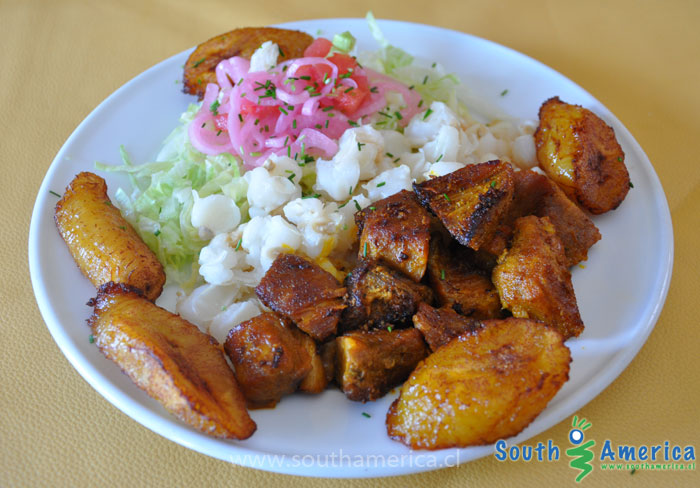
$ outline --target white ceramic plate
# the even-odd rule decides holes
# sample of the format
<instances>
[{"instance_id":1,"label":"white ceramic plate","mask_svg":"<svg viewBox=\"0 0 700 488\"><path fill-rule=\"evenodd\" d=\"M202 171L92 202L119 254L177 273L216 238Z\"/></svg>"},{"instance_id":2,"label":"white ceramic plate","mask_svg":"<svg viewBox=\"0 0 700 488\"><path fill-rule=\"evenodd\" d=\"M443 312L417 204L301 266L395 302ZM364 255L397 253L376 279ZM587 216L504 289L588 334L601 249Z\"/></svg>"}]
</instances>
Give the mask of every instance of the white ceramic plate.
<instances>
[{"instance_id":1,"label":"white ceramic plate","mask_svg":"<svg viewBox=\"0 0 700 488\"><path fill-rule=\"evenodd\" d=\"M32 218L29 240L29 255L32 283L41 312L60 349L83 377L116 407L148 428L180 444L213 457L243 465L282 473L334 477L361 477L395 475L435 469L493 454L492 446L415 453L387 437L383 421L394 394L369 404L351 403L338 390L329 390L318 396L293 395L285 398L275 409L251 412L259 430L249 440L238 442L219 440L203 435L173 418L136 386L90 342L85 321L92 311L85 304L96 292L77 269L55 227L52 215L57 198L49 190L61 193L77 171L93 170L95 161L119 163L118 146L123 143L136 162L153 159L160 145L192 98L181 93L178 83L188 53L180 53L139 75L111 95L80 124L56 156L39 191ZM574 268L573 281L586 329L580 338L568 341L573 357L570 379L545 410L525 431L508 443L521 442L557 424L591 400L622 372L649 336L664 302L671 277L673 241L670 215L663 191L649 160L631 134L600 102L567 78L514 50L461 33L418 24L384 21L379 24L388 39L416 56L439 61L475 91L512 115L535 120L540 103L552 96L590 108L613 127L625 154L634 187L619 209L594 219L604 238L591 249L585 269ZM363 19L338 19L296 22L284 25L316 35L319 29L328 35L349 29L358 39L360 49L376 48ZM111 193L128 182L115 175L105 174Z\"/></svg>"}]
</instances>

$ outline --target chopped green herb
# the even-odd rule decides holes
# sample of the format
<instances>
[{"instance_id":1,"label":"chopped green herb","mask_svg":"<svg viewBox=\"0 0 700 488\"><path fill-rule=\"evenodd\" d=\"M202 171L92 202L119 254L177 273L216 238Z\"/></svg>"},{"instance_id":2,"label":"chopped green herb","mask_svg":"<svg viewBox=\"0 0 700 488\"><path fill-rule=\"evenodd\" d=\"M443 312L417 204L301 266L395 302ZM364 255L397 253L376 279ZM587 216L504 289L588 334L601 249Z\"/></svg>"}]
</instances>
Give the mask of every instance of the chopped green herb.
<instances>
[{"instance_id":1,"label":"chopped green herb","mask_svg":"<svg viewBox=\"0 0 700 488\"><path fill-rule=\"evenodd\" d=\"M296 177L296 174L292 172L288 177L289 180L293 182L294 177Z\"/></svg>"},{"instance_id":2,"label":"chopped green herb","mask_svg":"<svg viewBox=\"0 0 700 488\"><path fill-rule=\"evenodd\" d=\"M387 183L383 182L381 182L377 184L376 187L378 188L383 186Z\"/></svg>"},{"instance_id":3,"label":"chopped green herb","mask_svg":"<svg viewBox=\"0 0 700 488\"><path fill-rule=\"evenodd\" d=\"M279 106L278 108L280 112L281 112L285 115L288 115L288 112L283 108L285 107Z\"/></svg>"},{"instance_id":4,"label":"chopped green herb","mask_svg":"<svg viewBox=\"0 0 700 488\"><path fill-rule=\"evenodd\" d=\"M318 198L322 195L318 194L312 194L308 195L302 196L302 199L313 198Z\"/></svg>"},{"instance_id":5,"label":"chopped green herb","mask_svg":"<svg viewBox=\"0 0 700 488\"><path fill-rule=\"evenodd\" d=\"M359 142L357 143L358 151L361 151L363 146L367 144L365 143L361 143Z\"/></svg>"},{"instance_id":6,"label":"chopped green herb","mask_svg":"<svg viewBox=\"0 0 700 488\"><path fill-rule=\"evenodd\" d=\"M393 328L390 324L387 328L388 333L389 332L392 332Z\"/></svg>"},{"instance_id":7,"label":"chopped green herb","mask_svg":"<svg viewBox=\"0 0 700 488\"><path fill-rule=\"evenodd\" d=\"M431 68L435 68L436 66L436 62L433 62L431 66Z\"/></svg>"},{"instance_id":8,"label":"chopped green herb","mask_svg":"<svg viewBox=\"0 0 700 488\"><path fill-rule=\"evenodd\" d=\"M365 412L362 412L362 415L367 418L370 418L371 416L371 415Z\"/></svg>"},{"instance_id":9,"label":"chopped green herb","mask_svg":"<svg viewBox=\"0 0 700 488\"><path fill-rule=\"evenodd\" d=\"M239 238L239 239L235 248L234 251L238 251L240 249L242 242L242 238Z\"/></svg>"},{"instance_id":10,"label":"chopped green herb","mask_svg":"<svg viewBox=\"0 0 700 488\"><path fill-rule=\"evenodd\" d=\"M496 182L494 179L490 184L491 188L495 188L496 186Z\"/></svg>"},{"instance_id":11,"label":"chopped green herb","mask_svg":"<svg viewBox=\"0 0 700 488\"><path fill-rule=\"evenodd\" d=\"M445 270L443 269L441 269L440 279L443 280L445 280Z\"/></svg>"},{"instance_id":12,"label":"chopped green herb","mask_svg":"<svg viewBox=\"0 0 700 488\"><path fill-rule=\"evenodd\" d=\"M396 111L397 112L394 112L395 117L399 120L402 120L403 117L400 112Z\"/></svg>"},{"instance_id":13,"label":"chopped green herb","mask_svg":"<svg viewBox=\"0 0 700 488\"><path fill-rule=\"evenodd\" d=\"M279 56L281 57L285 57L285 55L281 47L278 46Z\"/></svg>"},{"instance_id":14,"label":"chopped green herb","mask_svg":"<svg viewBox=\"0 0 700 488\"><path fill-rule=\"evenodd\" d=\"M300 76L299 79L309 81L311 80L310 76Z\"/></svg>"},{"instance_id":15,"label":"chopped green herb","mask_svg":"<svg viewBox=\"0 0 700 488\"><path fill-rule=\"evenodd\" d=\"M373 93L378 93L378 88L375 86L374 86L370 88L370 92Z\"/></svg>"},{"instance_id":16,"label":"chopped green herb","mask_svg":"<svg viewBox=\"0 0 700 488\"><path fill-rule=\"evenodd\" d=\"M120 229L125 230L126 230L126 226L119 226Z\"/></svg>"},{"instance_id":17,"label":"chopped green herb","mask_svg":"<svg viewBox=\"0 0 700 488\"><path fill-rule=\"evenodd\" d=\"M193 64L194 69L195 68L199 66L201 64L207 59L205 58L201 58Z\"/></svg>"},{"instance_id":18,"label":"chopped green herb","mask_svg":"<svg viewBox=\"0 0 700 488\"><path fill-rule=\"evenodd\" d=\"M622 157L618 157L617 159L620 163L621 162L623 161Z\"/></svg>"},{"instance_id":19,"label":"chopped green herb","mask_svg":"<svg viewBox=\"0 0 700 488\"><path fill-rule=\"evenodd\" d=\"M443 157L443 154L442 154L437 158L436 163L441 161Z\"/></svg>"},{"instance_id":20,"label":"chopped green herb","mask_svg":"<svg viewBox=\"0 0 700 488\"><path fill-rule=\"evenodd\" d=\"M344 93L348 93L354 89L354 87L350 87L345 90L344 89Z\"/></svg>"},{"instance_id":21,"label":"chopped green herb","mask_svg":"<svg viewBox=\"0 0 700 488\"><path fill-rule=\"evenodd\" d=\"M334 109L334 107L332 106L327 106L322 109L323 112L327 112Z\"/></svg>"},{"instance_id":22,"label":"chopped green herb","mask_svg":"<svg viewBox=\"0 0 700 488\"><path fill-rule=\"evenodd\" d=\"M241 114L239 112L238 116L239 120L242 124L243 121L243 118Z\"/></svg>"},{"instance_id":23,"label":"chopped green herb","mask_svg":"<svg viewBox=\"0 0 700 488\"><path fill-rule=\"evenodd\" d=\"M61 195L51 190L49 190L49 194L50 193L55 196L59 198L61 198Z\"/></svg>"},{"instance_id":24,"label":"chopped green herb","mask_svg":"<svg viewBox=\"0 0 700 488\"><path fill-rule=\"evenodd\" d=\"M219 129L216 135L219 136L222 132L221 128L220 131Z\"/></svg>"},{"instance_id":25,"label":"chopped green herb","mask_svg":"<svg viewBox=\"0 0 700 488\"><path fill-rule=\"evenodd\" d=\"M400 159L400 157L398 157L392 162L397 163Z\"/></svg>"},{"instance_id":26,"label":"chopped green herb","mask_svg":"<svg viewBox=\"0 0 700 488\"><path fill-rule=\"evenodd\" d=\"M154 234L156 236L160 235L161 233L161 232L159 229L155 231Z\"/></svg>"},{"instance_id":27,"label":"chopped green herb","mask_svg":"<svg viewBox=\"0 0 700 488\"><path fill-rule=\"evenodd\" d=\"M214 115L218 115L218 107L220 106L220 102L217 100L215 100L210 106L210 110Z\"/></svg>"},{"instance_id":28,"label":"chopped green herb","mask_svg":"<svg viewBox=\"0 0 700 488\"><path fill-rule=\"evenodd\" d=\"M260 121L257 117L254 122L254 124L256 127L259 123Z\"/></svg>"},{"instance_id":29,"label":"chopped green herb","mask_svg":"<svg viewBox=\"0 0 700 488\"><path fill-rule=\"evenodd\" d=\"M451 200L447 194L445 193L443 193L444 198L449 202L451 202Z\"/></svg>"},{"instance_id":30,"label":"chopped green herb","mask_svg":"<svg viewBox=\"0 0 700 488\"><path fill-rule=\"evenodd\" d=\"M392 153L386 152L385 155L390 158L392 158L395 156Z\"/></svg>"},{"instance_id":31,"label":"chopped green herb","mask_svg":"<svg viewBox=\"0 0 700 488\"><path fill-rule=\"evenodd\" d=\"M365 257L367 256L367 252L368 242L366 242L364 243L363 252L363 257Z\"/></svg>"},{"instance_id":32,"label":"chopped green herb","mask_svg":"<svg viewBox=\"0 0 700 488\"><path fill-rule=\"evenodd\" d=\"M329 124L329 120L327 119L325 122L325 128L328 128Z\"/></svg>"},{"instance_id":33,"label":"chopped green herb","mask_svg":"<svg viewBox=\"0 0 700 488\"><path fill-rule=\"evenodd\" d=\"M421 99L418 104L418 106L417 104L418 108L421 108L424 102L423 99Z\"/></svg>"},{"instance_id":34,"label":"chopped green herb","mask_svg":"<svg viewBox=\"0 0 700 488\"><path fill-rule=\"evenodd\" d=\"M375 206L369 206L369 209L373 211L377 209L376 208Z\"/></svg>"},{"instance_id":35,"label":"chopped green herb","mask_svg":"<svg viewBox=\"0 0 700 488\"><path fill-rule=\"evenodd\" d=\"M202 122L201 128L204 128L206 124L206 122L204 122L203 124Z\"/></svg>"},{"instance_id":36,"label":"chopped green herb","mask_svg":"<svg viewBox=\"0 0 700 488\"><path fill-rule=\"evenodd\" d=\"M348 202L350 201L346 202L338 206L338 209L340 209L346 206Z\"/></svg>"},{"instance_id":37,"label":"chopped green herb","mask_svg":"<svg viewBox=\"0 0 700 488\"><path fill-rule=\"evenodd\" d=\"M297 127L297 122L295 118L292 123L293 130L294 129L298 128Z\"/></svg>"},{"instance_id":38,"label":"chopped green herb","mask_svg":"<svg viewBox=\"0 0 700 488\"><path fill-rule=\"evenodd\" d=\"M354 127L358 127L360 125L356 122L351 120L348 120L347 122L350 126ZM329 116L333 116L335 114L329 114Z\"/></svg>"},{"instance_id":39,"label":"chopped green herb","mask_svg":"<svg viewBox=\"0 0 700 488\"><path fill-rule=\"evenodd\" d=\"M422 84L425 85L427 82L429 77L427 76L429 75L426 75L423 80Z\"/></svg>"},{"instance_id":40,"label":"chopped green herb","mask_svg":"<svg viewBox=\"0 0 700 488\"><path fill-rule=\"evenodd\" d=\"M95 339L93 334L90 334L88 338L89 343L91 343L91 344L95 342Z\"/></svg>"},{"instance_id":41,"label":"chopped green herb","mask_svg":"<svg viewBox=\"0 0 700 488\"><path fill-rule=\"evenodd\" d=\"M347 224L343 224L343 230L347 230L348 228ZM339 208L341 208L340 206Z\"/></svg>"},{"instance_id":42,"label":"chopped green herb","mask_svg":"<svg viewBox=\"0 0 700 488\"><path fill-rule=\"evenodd\" d=\"M424 120L425 120L433 113L432 109L429 108L425 113L423 119Z\"/></svg>"},{"instance_id":43,"label":"chopped green herb","mask_svg":"<svg viewBox=\"0 0 700 488\"><path fill-rule=\"evenodd\" d=\"M505 96L508 92L509 90L508 89L504 89L500 94L500 96Z\"/></svg>"},{"instance_id":44,"label":"chopped green herb","mask_svg":"<svg viewBox=\"0 0 700 488\"><path fill-rule=\"evenodd\" d=\"M356 201L358 200L353 200L354 203L357 210L358 211L362 210L361 209L361 208L358 202Z\"/></svg>"},{"instance_id":45,"label":"chopped green herb","mask_svg":"<svg viewBox=\"0 0 700 488\"><path fill-rule=\"evenodd\" d=\"M252 157L257 157L261 156L262 153L260 152L251 152L250 155Z\"/></svg>"},{"instance_id":46,"label":"chopped green herb","mask_svg":"<svg viewBox=\"0 0 700 488\"><path fill-rule=\"evenodd\" d=\"M629 185L629 187L632 188L634 188L634 186L632 182L630 180Z\"/></svg>"}]
</instances>

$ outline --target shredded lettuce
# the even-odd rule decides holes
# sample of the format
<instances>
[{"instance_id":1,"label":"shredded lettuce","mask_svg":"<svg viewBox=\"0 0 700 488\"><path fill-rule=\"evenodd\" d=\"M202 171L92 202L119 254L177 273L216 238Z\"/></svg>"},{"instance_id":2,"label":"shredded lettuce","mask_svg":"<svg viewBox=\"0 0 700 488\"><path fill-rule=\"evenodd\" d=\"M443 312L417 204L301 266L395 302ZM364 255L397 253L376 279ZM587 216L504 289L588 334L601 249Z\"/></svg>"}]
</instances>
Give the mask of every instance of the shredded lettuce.
<instances>
[{"instance_id":1,"label":"shredded lettuce","mask_svg":"<svg viewBox=\"0 0 700 488\"><path fill-rule=\"evenodd\" d=\"M332 44L336 51L341 52L346 54L350 52L355 47L356 40L348 30L340 34L335 34L332 41Z\"/></svg>"},{"instance_id":2,"label":"shredded lettuce","mask_svg":"<svg viewBox=\"0 0 700 488\"><path fill-rule=\"evenodd\" d=\"M187 134L187 127L200 107L193 103L180 118L180 123L166 139L156 161L138 165L132 163L125 149L121 148L122 165L114 166L96 162L95 167L101 171L124 173L129 176L134 191L128 195L121 187L115 194L116 204L144 241L154 252L165 268L168 279L186 289L190 289L199 283L198 256L200 250L207 242L191 224L191 212L193 203L192 190L197 190L200 197L222 193L232 198L241 209L242 217L247 220L246 182L242 176L238 160L228 152L215 156L207 156L192 147Z\"/></svg>"},{"instance_id":3,"label":"shredded lettuce","mask_svg":"<svg viewBox=\"0 0 700 488\"><path fill-rule=\"evenodd\" d=\"M456 75L445 72L439 64L435 63L423 66L419 65L413 57L405 51L390 44L381 31L377 22L371 11L365 17L372 35L380 47L379 51L374 53L362 53L360 57L362 64L390 76L415 89L423 99L423 106L428 107L434 101L440 101L445 103L453 110L465 118L469 116L466 105L462 99L465 89Z\"/></svg>"}]
</instances>

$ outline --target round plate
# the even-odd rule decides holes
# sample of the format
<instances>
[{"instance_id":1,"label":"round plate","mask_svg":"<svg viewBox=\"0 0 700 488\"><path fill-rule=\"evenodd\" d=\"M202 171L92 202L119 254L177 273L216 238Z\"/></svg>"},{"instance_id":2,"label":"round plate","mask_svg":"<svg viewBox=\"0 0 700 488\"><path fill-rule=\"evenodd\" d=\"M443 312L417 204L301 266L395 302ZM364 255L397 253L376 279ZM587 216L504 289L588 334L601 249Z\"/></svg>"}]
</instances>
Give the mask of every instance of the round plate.
<instances>
[{"instance_id":1,"label":"round plate","mask_svg":"<svg viewBox=\"0 0 700 488\"><path fill-rule=\"evenodd\" d=\"M89 341L90 329L84 324L92 310L84 304L96 293L91 284L80 274L54 224L53 215L56 198L50 191L61 193L78 171L93 170L95 161L119 164L119 146L123 144L136 162L151 160L193 97L183 94L178 84L188 52L183 52L149 69L120 88L95 109L72 134L56 156L40 188L32 217L29 239L29 257L32 282L41 313L58 346L81 375L112 404L144 426L177 443L216 458L251 467L290 474L333 477L362 477L395 475L437 469L493 454L493 446L414 452L387 437L384 422L386 413L397 392L367 404L350 402L336 389L315 396L296 394L284 398L276 408L251 412L259 430L248 440L240 442L220 440L203 435L175 419L136 386ZM521 442L553 426L589 402L624 370L649 336L663 305L671 278L673 241L669 210L661 185L646 155L629 132L608 109L579 86L548 67L508 48L465 34L429 26L381 20L380 26L389 41L416 56L436 61L457 74L473 91L513 116L536 120L539 105L551 95L589 108L614 128L623 150L634 187L619 209L594 219L603 237L591 250L584 267L573 269L573 282L586 331L578 338L567 341L573 356L570 379L538 418L509 444ZM297 22L283 25L317 35L319 30L326 35L349 30L357 37L360 50L377 49L364 19L335 19ZM116 174L104 174L112 196L117 187L129 183Z\"/></svg>"}]
</instances>

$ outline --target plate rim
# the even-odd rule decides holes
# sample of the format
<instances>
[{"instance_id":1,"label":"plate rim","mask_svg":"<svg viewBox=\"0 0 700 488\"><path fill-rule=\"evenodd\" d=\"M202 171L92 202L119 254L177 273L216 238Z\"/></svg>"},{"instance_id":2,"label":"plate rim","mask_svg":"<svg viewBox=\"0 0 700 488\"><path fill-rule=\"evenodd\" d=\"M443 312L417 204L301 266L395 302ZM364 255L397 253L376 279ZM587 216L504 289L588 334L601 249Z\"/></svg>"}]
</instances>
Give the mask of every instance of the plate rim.
<instances>
[{"instance_id":1,"label":"plate rim","mask_svg":"<svg viewBox=\"0 0 700 488\"><path fill-rule=\"evenodd\" d=\"M39 244L36 237L39 233L40 214L45 211L49 182L74 141L99 113L104 110L124 92L173 61L190 53L195 48L190 48L164 59L135 76L111 93L81 121L62 145L45 174L39 189L31 217L28 242L28 256L32 287L42 316L55 342L72 367L103 397L119 410L150 430L187 448L224 461L231 462L231 451L243 455L257 454L270 455L269 451L227 443L227 457L216 455L219 440L200 436L193 442L172 428L171 421L164 421L148 408L134 402L101 374L77 349L48 304L47 290L41 279L39 268ZM568 398L559 404L556 412L549 414L554 421L545 426L539 425L527 433L530 438L550 429L594 399L623 372L645 343L658 320L668 295L673 268L674 240L670 209L659 178L647 155L630 132L608 108L577 83L538 60L507 46L468 33L426 24L386 19L377 19L378 25L389 24L404 28L415 27L449 33L488 44L495 48L507 50L509 54L521 57L547 70L549 76L555 76L572 84L604 108L606 116L616 123L615 131L622 130L648 176L656 208L663 224L659 237L662 254L660 262L662 275L651 293L655 299L653 309L644 319L640 334L636 335L634 342L611 360L611 366L603 381L597 376L584 383ZM380 468L359 470L351 467L295 467L286 465L248 466L273 472L303 476L317 476L337 478L377 477L392 476L440 469L440 465L430 468L394 469ZM365 21L359 18L324 18L294 21L274 25L278 27L293 27L307 23L306 31L310 31L328 21ZM491 453L490 446L483 446L483 452L469 460L476 460Z\"/></svg>"}]
</instances>

